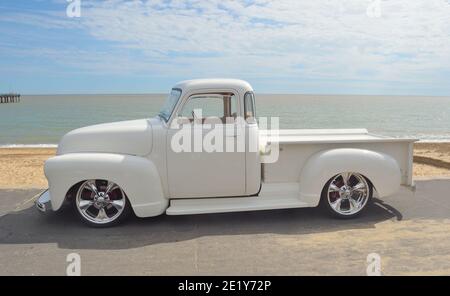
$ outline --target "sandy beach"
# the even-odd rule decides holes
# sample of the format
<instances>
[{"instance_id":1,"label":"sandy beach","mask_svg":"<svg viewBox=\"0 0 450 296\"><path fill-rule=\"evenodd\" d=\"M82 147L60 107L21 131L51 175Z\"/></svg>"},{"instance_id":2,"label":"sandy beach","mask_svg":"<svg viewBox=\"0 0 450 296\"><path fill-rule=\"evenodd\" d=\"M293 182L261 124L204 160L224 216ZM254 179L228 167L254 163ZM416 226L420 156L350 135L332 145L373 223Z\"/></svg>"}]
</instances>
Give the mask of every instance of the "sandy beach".
<instances>
[{"instance_id":1,"label":"sandy beach","mask_svg":"<svg viewBox=\"0 0 450 296\"><path fill-rule=\"evenodd\" d=\"M43 171L43 165L46 159L54 155L57 149L51 148L2 148L0 151L0 188L47 188L47 183ZM450 143L416 143L414 149L414 176L419 177L450 177Z\"/></svg>"}]
</instances>

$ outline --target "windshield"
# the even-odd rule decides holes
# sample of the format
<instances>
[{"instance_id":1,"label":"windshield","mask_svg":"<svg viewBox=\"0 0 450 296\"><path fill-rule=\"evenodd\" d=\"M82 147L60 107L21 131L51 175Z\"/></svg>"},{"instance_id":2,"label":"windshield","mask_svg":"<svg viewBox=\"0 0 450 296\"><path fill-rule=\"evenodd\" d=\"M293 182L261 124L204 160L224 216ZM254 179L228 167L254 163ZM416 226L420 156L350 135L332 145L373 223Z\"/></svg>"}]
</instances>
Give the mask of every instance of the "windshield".
<instances>
[{"instance_id":1,"label":"windshield","mask_svg":"<svg viewBox=\"0 0 450 296\"><path fill-rule=\"evenodd\" d=\"M169 119L172 113L174 108L178 101L181 95L181 90L179 89L172 89L167 99L166 100L164 105L159 114L159 116L165 120L167 122Z\"/></svg>"}]
</instances>

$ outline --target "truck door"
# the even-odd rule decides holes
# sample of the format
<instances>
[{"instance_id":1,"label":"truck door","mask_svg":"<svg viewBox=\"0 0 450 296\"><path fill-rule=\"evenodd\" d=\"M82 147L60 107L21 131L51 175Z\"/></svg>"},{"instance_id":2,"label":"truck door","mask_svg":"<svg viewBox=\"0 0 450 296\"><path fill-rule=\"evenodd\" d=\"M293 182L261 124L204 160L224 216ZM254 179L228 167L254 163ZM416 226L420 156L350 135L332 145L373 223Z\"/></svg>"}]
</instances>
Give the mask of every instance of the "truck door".
<instances>
[{"instance_id":1,"label":"truck door","mask_svg":"<svg viewBox=\"0 0 450 296\"><path fill-rule=\"evenodd\" d=\"M169 191L172 198L215 197L240 196L244 195L246 191L245 124L235 119L240 112L237 95L232 92L216 92L190 95L179 109L177 116L173 120L178 122L169 126L167 140L167 158Z\"/></svg>"}]
</instances>

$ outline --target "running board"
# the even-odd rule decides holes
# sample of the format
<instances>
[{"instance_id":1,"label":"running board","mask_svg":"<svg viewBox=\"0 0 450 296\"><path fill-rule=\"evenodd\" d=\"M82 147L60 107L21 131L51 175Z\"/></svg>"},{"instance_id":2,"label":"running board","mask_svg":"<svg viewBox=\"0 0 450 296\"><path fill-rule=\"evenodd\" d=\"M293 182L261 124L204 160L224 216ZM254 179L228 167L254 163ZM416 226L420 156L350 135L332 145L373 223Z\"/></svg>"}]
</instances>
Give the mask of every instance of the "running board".
<instances>
[{"instance_id":1,"label":"running board","mask_svg":"<svg viewBox=\"0 0 450 296\"><path fill-rule=\"evenodd\" d=\"M188 199L174 199L170 201L170 206L166 211L166 215L178 215L199 214L218 213L233 212L250 211L276 209L299 208L310 206L306 203L299 200L298 186L291 184L276 188L267 185L263 187L260 196L242 197L208 198Z\"/></svg>"}]
</instances>

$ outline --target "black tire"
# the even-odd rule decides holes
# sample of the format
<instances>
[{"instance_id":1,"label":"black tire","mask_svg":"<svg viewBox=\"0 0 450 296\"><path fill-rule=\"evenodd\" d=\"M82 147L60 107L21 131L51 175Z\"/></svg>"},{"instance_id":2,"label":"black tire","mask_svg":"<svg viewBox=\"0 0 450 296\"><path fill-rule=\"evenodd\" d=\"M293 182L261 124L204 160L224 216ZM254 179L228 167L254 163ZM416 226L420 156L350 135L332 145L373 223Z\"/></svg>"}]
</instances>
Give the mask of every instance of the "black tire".
<instances>
[{"instance_id":1,"label":"black tire","mask_svg":"<svg viewBox=\"0 0 450 296\"><path fill-rule=\"evenodd\" d=\"M75 212L82 222L90 227L97 228L105 228L115 226L125 221L131 215L132 211L131 205L128 198L122 190L123 195L124 205L122 212L116 217L112 221L106 222L98 223L91 221L84 216L83 215L80 210L77 203L77 197L78 193L81 189L82 184L76 191L76 195L72 199L72 204ZM104 180L99 180L102 181ZM121 191L120 187L119 188Z\"/></svg>"},{"instance_id":2,"label":"black tire","mask_svg":"<svg viewBox=\"0 0 450 296\"><path fill-rule=\"evenodd\" d=\"M373 192L373 186L369 179L362 175L361 176L366 180L368 187L369 194L368 195L367 200L363 207L357 212L353 214L341 214L335 211L331 206L328 200L328 196L327 195L329 187L331 183L338 175L331 177L324 186L321 193L320 208L327 212L328 215L334 218L343 219L351 219L357 217L366 211L372 202Z\"/></svg>"}]
</instances>

